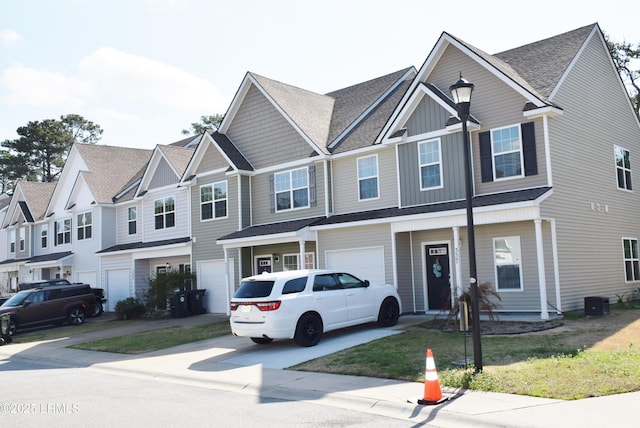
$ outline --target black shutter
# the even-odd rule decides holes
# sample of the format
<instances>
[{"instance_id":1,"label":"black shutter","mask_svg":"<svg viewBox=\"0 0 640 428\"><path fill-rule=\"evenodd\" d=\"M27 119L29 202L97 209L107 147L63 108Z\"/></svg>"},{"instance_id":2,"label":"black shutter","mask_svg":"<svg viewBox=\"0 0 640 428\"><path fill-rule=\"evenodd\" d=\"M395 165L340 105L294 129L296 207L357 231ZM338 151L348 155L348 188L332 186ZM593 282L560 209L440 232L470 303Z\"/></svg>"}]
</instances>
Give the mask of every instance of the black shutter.
<instances>
[{"instance_id":1,"label":"black shutter","mask_svg":"<svg viewBox=\"0 0 640 428\"><path fill-rule=\"evenodd\" d=\"M530 122L521 124L521 129L523 145L523 155L525 176L537 175L537 161L536 150L535 135L534 122Z\"/></svg>"},{"instance_id":2,"label":"black shutter","mask_svg":"<svg viewBox=\"0 0 640 428\"><path fill-rule=\"evenodd\" d=\"M317 206L316 187L316 182L315 165L310 165L308 168L308 175L309 197L309 203L311 207Z\"/></svg>"},{"instance_id":3,"label":"black shutter","mask_svg":"<svg viewBox=\"0 0 640 428\"><path fill-rule=\"evenodd\" d=\"M269 199L270 213L275 213L275 191L274 176L272 173L269 177Z\"/></svg>"},{"instance_id":4,"label":"black shutter","mask_svg":"<svg viewBox=\"0 0 640 428\"><path fill-rule=\"evenodd\" d=\"M479 133L480 149L481 171L482 182L489 182L493 181L493 170L492 157L491 142L490 131L488 131Z\"/></svg>"}]
</instances>

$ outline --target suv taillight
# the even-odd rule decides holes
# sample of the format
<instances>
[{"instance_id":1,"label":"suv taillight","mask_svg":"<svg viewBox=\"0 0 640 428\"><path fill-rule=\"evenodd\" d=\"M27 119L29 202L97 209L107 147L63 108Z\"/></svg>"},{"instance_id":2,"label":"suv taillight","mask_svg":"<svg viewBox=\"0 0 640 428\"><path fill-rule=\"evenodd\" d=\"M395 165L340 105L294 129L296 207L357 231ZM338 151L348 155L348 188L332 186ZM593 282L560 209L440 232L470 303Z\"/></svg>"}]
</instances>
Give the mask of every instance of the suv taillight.
<instances>
[{"instance_id":1,"label":"suv taillight","mask_svg":"<svg viewBox=\"0 0 640 428\"><path fill-rule=\"evenodd\" d=\"M272 311L276 310L280 307L281 303L281 301L274 301L270 302L266 302L256 303L255 306L261 311Z\"/></svg>"},{"instance_id":2,"label":"suv taillight","mask_svg":"<svg viewBox=\"0 0 640 428\"><path fill-rule=\"evenodd\" d=\"M230 302L230 311L236 311L239 306L255 306L261 311L273 311L279 309L280 305L281 305L281 301L272 301L268 302Z\"/></svg>"}]
</instances>

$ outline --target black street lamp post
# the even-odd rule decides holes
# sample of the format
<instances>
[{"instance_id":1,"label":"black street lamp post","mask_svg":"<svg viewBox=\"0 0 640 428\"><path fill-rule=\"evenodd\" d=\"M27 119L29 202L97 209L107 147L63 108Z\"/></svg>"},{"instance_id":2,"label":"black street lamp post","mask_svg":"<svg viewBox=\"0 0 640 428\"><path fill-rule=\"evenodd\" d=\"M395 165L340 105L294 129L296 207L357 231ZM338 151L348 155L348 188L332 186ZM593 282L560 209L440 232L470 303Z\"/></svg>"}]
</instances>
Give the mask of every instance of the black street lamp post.
<instances>
[{"instance_id":1,"label":"black street lamp post","mask_svg":"<svg viewBox=\"0 0 640 428\"><path fill-rule=\"evenodd\" d=\"M453 85L449 88L457 108L458 117L461 120L464 143L465 177L466 187L466 207L468 239L469 270L470 274L470 287L473 333L473 345L475 373L481 373L483 368L482 359L479 306L476 262L475 243L475 237L473 217L472 196L473 181L472 176L472 161L471 154L472 150L467 128L467 123L470 112L470 102L472 93L474 88L473 84L467 81L460 74L460 79Z\"/></svg>"}]
</instances>

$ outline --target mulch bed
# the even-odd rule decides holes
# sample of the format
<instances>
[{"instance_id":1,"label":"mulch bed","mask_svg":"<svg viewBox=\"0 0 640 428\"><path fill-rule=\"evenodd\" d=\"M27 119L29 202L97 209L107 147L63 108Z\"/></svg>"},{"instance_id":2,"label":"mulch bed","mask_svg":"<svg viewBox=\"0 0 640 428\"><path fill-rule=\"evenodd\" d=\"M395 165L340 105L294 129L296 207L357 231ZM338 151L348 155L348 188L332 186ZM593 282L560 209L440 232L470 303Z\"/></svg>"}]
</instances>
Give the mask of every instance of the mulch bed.
<instances>
[{"instance_id":1,"label":"mulch bed","mask_svg":"<svg viewBox=\"0 0 640 428\"><path fill-rule=\"evenodd\" d=\"M481 335L510 335L528 333L547 330L561 326L563 323L561 319L555 319L544 321L515 321L483 320L480 321ZM436 329L447 332L459 332L459 326L457 321L439 319L436 319L420 324L417 327L429 329ZM469 333L473 332L473 327L469 326Z\"/></svg>"}]
</instances>

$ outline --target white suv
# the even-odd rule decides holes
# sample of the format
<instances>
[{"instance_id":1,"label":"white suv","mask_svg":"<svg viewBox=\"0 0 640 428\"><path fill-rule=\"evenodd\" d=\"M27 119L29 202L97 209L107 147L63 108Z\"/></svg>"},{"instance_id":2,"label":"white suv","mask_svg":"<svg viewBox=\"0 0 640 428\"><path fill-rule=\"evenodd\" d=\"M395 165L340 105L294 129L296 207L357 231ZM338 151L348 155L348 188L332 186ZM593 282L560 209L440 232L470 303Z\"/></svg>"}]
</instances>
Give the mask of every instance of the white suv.
<instances>
[{"instance_id":1,"label":"white suv","mask_svg":"<svg viewBox=\"0 0 640 428\"><path fill-rule=\"evenodd\" d=\"M400 313L400 299L394 286L383 284L375 285L347 273L327 270L299 270L271 273L265 273L243 279L230 304L231 313L230 322L232 333L237 336L249 337L257 344L268 344L274 339L293 339L301 346L307 347L316 345L320 341L322 333L341 328L376 321L380 327L388 327L396 324Z\"/></svg>"}]
</instances>

